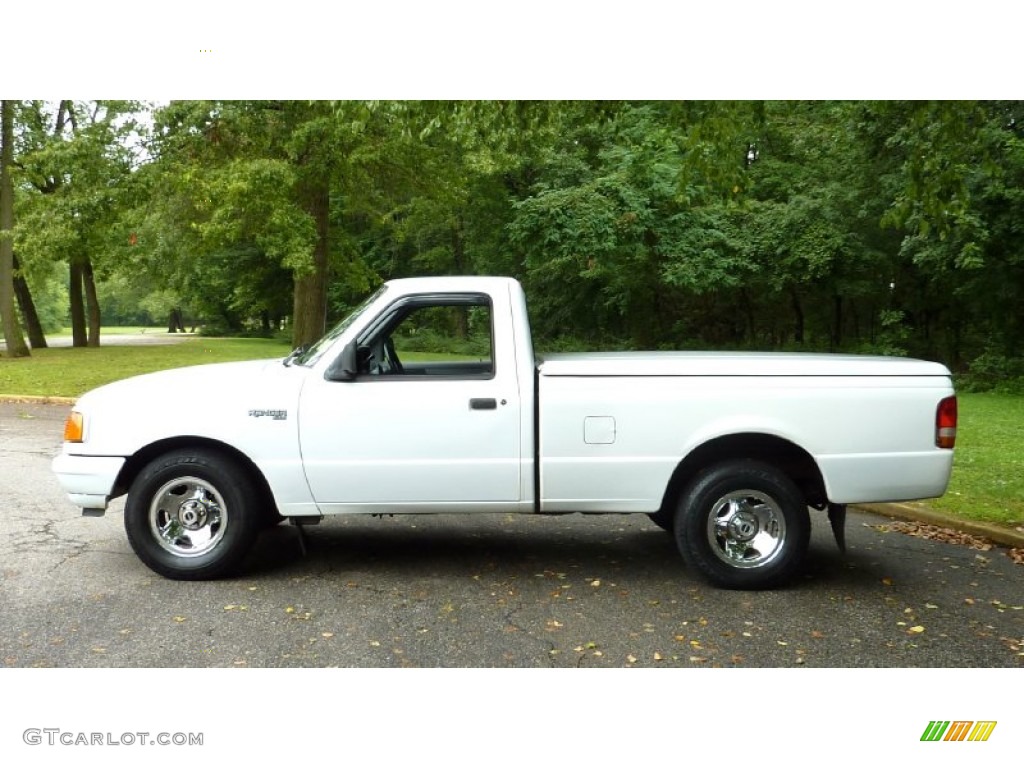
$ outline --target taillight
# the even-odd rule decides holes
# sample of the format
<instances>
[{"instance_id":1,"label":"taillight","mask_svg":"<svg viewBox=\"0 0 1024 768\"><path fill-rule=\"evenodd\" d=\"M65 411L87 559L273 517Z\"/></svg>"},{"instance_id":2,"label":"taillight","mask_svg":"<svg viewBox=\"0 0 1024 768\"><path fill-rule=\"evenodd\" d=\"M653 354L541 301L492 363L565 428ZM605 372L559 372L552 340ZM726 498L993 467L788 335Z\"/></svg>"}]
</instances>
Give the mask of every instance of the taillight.
<instances>
[{"instance_id":1,"label":"taillight","mask_svg":"<svg viewBox=\"0 0 1024 768\"><path fill-rule=\"evenodd\" d=\"M935 440L937 447L947 449L954 449L957 427L957 400L955 396L950 396L940 401L936 414L936 433Z\"/></svg>"}]
</instances>

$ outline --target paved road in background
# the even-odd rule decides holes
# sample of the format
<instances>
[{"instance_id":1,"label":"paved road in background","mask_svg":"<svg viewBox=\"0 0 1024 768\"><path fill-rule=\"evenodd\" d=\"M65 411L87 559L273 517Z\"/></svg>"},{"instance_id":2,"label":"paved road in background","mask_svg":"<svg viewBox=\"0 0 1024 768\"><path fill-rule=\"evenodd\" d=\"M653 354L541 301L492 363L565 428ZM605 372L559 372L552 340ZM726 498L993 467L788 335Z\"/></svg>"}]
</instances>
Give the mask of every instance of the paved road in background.
<instances>
[{"instance_id":1,"label":"paved road in background","mask_svg":"<svg viewBox=\"0 0 1024 768\"><path fill-rule=\"evenodd\" d=\"M762 592L731 592L710 588L686 570L670 537L641 516L435 516L331 520L308 530L309 554L302 555L295 529L283 525L264 534L240 578L204 583L173 582L153 574L133 555L124 536L119 505L101 519L81 518L62 493L48 467L59 446L65 406L0 404L0 475L4 490L0 516L0 667L193 667L197 666L490 667L1023 667L1024 659L1024 571L999 547L986 551L894 533L884 518L852 511L848 521L848 555L839 555L824 519L818 516L803 576L789 588Z\"/></svg>"},{"instance_id":2,"label":"paved road in background","mask_svg":"<svg viewBox=\"0 0 1024 768\"><path fill-rule=\"evenodd\" d=\"M101 334L101 346L136 346L170 344L181 342L192 338L196 338L198 334L190 333L180 333L172 334L161 331L151 331L146 333L118 334ZM47 346L52 347L71 347L74 339L70 336L46 336ZM6 350L6 342L0 338L0 350Z\"/></svg>"}]
</instances>

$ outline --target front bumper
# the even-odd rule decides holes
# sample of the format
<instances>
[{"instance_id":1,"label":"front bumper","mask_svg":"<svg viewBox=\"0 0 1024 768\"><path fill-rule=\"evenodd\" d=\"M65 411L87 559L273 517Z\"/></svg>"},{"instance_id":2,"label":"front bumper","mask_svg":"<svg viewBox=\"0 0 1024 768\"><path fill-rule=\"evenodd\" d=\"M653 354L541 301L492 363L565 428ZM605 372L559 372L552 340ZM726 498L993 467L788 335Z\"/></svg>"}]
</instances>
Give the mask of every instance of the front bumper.
<instances>
[{"instance_id":1,"label":"front bumper","mask_svg":"<svg viewBox=\"0 0 1024 768\"><path fill-rule=\"evenodd\" d=\"M125 457L86 456L63 453L53 459L52 468L60 484L73 504L82 508L84 514L97 515L105 511L117 478L126 460Z\"/></svg>"}]
</instances>

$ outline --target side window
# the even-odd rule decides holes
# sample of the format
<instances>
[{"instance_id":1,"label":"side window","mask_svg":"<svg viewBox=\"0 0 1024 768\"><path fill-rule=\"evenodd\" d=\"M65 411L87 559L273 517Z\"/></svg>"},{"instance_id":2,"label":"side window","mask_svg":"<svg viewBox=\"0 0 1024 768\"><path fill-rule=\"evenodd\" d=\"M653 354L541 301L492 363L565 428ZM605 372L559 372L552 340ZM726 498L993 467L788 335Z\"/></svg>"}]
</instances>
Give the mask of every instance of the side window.
<instances>
[{"instance_id":1,"label":"side window","mask_svg":"<svg viewBox=\"0 0 1024 768\"><path fill-rule=\"evenodd\" d=\"M495 373L492 343L492 313L490 304L485 297L460 297L456 298L412 301L397 310L393 318L360 347L360 372L374 376L403 377L429 376L433 377L490 378Z\"/></svg>"}]
</instances>

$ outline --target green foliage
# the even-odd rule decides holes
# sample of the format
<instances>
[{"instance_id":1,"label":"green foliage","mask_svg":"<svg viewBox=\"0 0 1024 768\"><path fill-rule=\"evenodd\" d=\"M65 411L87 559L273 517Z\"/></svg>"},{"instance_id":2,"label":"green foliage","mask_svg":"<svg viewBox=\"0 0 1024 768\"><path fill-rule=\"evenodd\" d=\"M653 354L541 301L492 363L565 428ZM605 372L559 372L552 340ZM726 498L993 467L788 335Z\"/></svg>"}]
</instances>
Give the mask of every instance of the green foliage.
<instances>
[{"instance_id":1,"label":"green foliage","mask_svg":"<svg viewBox=\"0 0 1024 768\"><path fill-rule=\"evenodd\" d=\"M966 373L958 378L958 386L962 391L983 392L992 391L1011 394L1024 394L1024 357L1009 357L993 352L985 352L972 360Z\"/></svg>"},{"instance_id":2,"label":"green foliage","mask_svg":"<svg viewBox=\"0 0 1024 768\"><path fill-rule=\"evenodd\" d=\"M37 263L30 272L25 274L43 330L47 333L56 333L64 327L68 314L68 271L65 264Z\"/></svg>"},{"instance_id":3,"label":"green foliage","mask_svg":"<svg viewBox=\"0 0 1024 768\"><path fill-rule=\"evenodd\" d=\"M992 359L1017 360L1024 352L1024 223L1024 105L1019 102L420 102L180 101L155 111L152 134L129 143L142 130L127 102L75 102L76 129L55 130L55 105L24 101L18 114L18 255L51 325L66 299L53 286L68 262L87 252L96 268L101 304L111 318L162 324L173 308L216 332L270 333L288 325L296 310L296 284L325 269L327 314L337 318L385 278L424 274L510 274L527 285L539 345L827 350L908 354L942 360L981 385L995 376ZM328 211L320 219L314 202L323 191Z\"/></svg>"}]
</instances>

